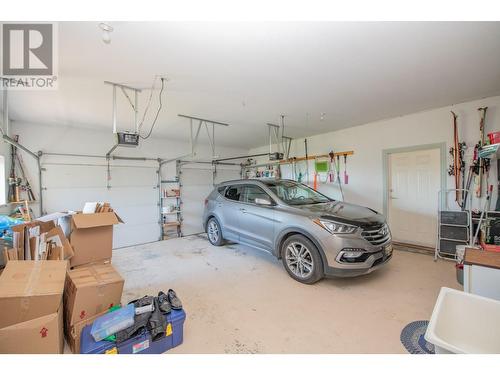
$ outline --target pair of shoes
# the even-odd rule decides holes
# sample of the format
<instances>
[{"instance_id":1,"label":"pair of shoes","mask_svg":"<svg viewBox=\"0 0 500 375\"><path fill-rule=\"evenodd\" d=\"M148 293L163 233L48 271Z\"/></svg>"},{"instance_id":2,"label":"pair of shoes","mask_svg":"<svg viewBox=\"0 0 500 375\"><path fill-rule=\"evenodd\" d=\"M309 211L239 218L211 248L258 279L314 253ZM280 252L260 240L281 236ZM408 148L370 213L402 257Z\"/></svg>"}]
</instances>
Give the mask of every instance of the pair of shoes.
<instances>
[{"instance_id":1,"label":"pair of shoes","mask_svg":"<svg viewBox=\"0 0 500 375\"><path fill-rule=\"evenodd\" d=\"M166 294L161 291L158 294L157 300L158 302L158 307L161 312L165 314L167 314L171 312L171 305Z\"/></svg>"},{"instance_id":2,"label":"pair of shoes","mask_svg":"<svg viewBox=\"0 0 500 375\"><path fill-rule=\"evenodd\" d=\"M171 311L171 309L177 310L181 310L182 309L182 305L181 301L177 296L174 290L170 289L169 289L166 295L163 291L158 292L158 297L159 307L162 312L167 313Z\"/></svg>"}]
</instances>

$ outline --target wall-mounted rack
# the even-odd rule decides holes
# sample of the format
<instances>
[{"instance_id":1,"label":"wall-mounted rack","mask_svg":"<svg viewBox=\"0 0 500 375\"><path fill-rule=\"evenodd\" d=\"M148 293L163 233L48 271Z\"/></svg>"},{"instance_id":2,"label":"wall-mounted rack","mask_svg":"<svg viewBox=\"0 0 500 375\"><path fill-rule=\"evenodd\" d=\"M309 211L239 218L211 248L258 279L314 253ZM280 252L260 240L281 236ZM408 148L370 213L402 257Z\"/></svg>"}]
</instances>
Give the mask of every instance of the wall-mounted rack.
<instances>
[{"instance_id":1,"label":"wall-mounted rack","mask_svg":"<svg viewBox=\"0 0 500 375\"><path fill-rule=\"evenodd\" d=\"M257 164L252 164L242 165L242 169L249 169L268 166L284 164L290 164L303 161L315 160L323 158L331 159L329 154L319 154L317 155L310 155L306 157L295 157L282 160L278 161L271 161L263 163ZM337 152L333 154L334 157L341 156L347 156L354 155L354 151L345 151L341 152Z\"/></svg>"},{"instance_id":2,"label":"wall-mounted rack","mask_svg":"<svg viewBox=\"0 0 500 375\"><path fill-rule=\"evenodd\" d=\"M174 232L178 238L182 236L182 203L180 191L181 184L178 178L173 180L161 180L160 183L161 208L160 206L161 214L161 234L163 240L170 238L169 233ZM168 190L162 187L166 185L177 185L176 194L169 195ZM164 204L169 201L173 202L174 208L171 212L164 209L168 206ZM170 218L175 215L174 221L170 221Z\"/></svg>"}]
</instances>

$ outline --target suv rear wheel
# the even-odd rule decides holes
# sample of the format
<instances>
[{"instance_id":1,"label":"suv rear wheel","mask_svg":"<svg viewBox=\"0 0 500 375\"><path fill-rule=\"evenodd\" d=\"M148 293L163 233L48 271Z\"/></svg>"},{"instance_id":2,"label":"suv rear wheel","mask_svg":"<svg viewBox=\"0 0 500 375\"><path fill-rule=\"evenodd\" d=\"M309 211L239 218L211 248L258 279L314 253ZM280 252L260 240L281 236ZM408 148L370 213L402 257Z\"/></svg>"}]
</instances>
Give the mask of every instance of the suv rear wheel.
<instances>
[{"instance_id":1,"label":"suv rear wheel","mask_svg":"<svg viewBox=\"0 0 500 375\"><path fill-rule=\"evenodd\" d=\"M308 284L312 284L323 278L323 264L318 250L312 242L303 235L292 235L286 240L284 242L281 249L281 256L284 267L291 277L302 283Z\"/></svg>"},{"instance_id":2,"label":"suv rear wheel","mask_svg":"<svg viewBox=\"0 0 500 375\"><path fill-rule=\"evenodd\" d=\"M220 225L216 219L212 217L213 218L210 218L207 224L207 232L208 238L211 244L215 246L220 246L224 245L224 240L222 236L222 233Z\"/></svg>"}]
</instances>

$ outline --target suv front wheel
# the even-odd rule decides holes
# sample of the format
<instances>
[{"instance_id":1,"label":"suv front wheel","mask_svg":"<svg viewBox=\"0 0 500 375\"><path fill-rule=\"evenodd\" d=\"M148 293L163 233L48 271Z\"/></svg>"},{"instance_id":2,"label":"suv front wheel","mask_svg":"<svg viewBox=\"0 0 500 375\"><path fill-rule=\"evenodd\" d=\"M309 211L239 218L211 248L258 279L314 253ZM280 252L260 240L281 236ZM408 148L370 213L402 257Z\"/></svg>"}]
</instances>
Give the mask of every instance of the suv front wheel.
<instances>
[{"instance_id":1,"label":"suv front wheel","mask_svg":"<svg viewBox=\"0 0 500 375\"><path fill-rule=\"evenodd\" d=\"M207 224L207 235L209 240L212 245L216 246L220 246L224 245L224 240L222 236L222 231L220 225L217 220L213 217L211 218L210 218Z\"/></svg>"},{"instance_id":2,"label":"suv front wheel","mask_svg":"<svg viewBox=\"0 0 500 375\"><path fill-rule=\"evenodd\" d=\"M281 253L282 262L286 270L292 278L302 283L308 284L312 284L323 278L323 264L318 250L314 244L307 238L301 235L293 235L283 242Z\"/></svg>"}]
</instances>

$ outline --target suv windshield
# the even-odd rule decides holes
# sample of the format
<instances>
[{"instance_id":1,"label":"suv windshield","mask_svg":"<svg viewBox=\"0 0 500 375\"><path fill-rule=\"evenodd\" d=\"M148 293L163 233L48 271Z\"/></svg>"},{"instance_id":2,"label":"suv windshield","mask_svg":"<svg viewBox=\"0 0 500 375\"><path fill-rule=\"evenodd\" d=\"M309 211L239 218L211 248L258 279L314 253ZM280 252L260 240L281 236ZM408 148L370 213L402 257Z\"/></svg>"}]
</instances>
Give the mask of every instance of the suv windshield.
<instances>
[{"instance_id":1,"label":"suv windshield","mask_svg":"<svg viewBox=\"0 0 500 375\"><path fill-rule=\"evenodd\" d=\"M263 181L273 193L277 195L282 201L289 205L303 205L321 203L325 203L333 200L312 189L305 185L289 180L277 180L275 181Z\"/></svg>"}]
</instances>

